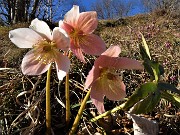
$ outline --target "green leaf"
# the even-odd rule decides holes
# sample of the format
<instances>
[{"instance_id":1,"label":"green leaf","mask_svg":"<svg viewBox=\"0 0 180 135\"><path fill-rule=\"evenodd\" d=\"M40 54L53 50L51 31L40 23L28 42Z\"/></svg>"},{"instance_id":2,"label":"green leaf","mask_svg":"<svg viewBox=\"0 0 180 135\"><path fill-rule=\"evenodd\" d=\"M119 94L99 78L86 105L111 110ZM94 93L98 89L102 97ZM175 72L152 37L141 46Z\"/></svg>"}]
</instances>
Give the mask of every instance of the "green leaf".
<instances>
[{"instance_id":1,"label":"green leaf","mask_svg":"<svg viewBox=\"0 0 180 135\"><path fill-rule=\"evenodd\" d=\"M154 81L155 78L156 82L158 82L160 75L164 73L164 70L162 66L160 66L158 62L153 61L146 59L145 59L143 64L145 69L151 76Z\"/></svg>"},{"instance_id":2,"label":"green leaf","mask_svg":"<svg viewBox=\"0 0 180 135\"><path fill-rule=\"evenodd\" d=\"M158 85L159 90L167 90L180 94L180 90L177 89L174 85L167 83L163 82L159 82Z\"/></svg>"},{"instance_id":3,"label":"green leaf","mask_svg":"<svg viewBox=\"0 0 180 135\"><path fill-rule=\"evenodd\" d=\"M147 59L145 59L143 63L145 69L150 75L154 77L154 73L151 66L151 61Z\"/></svg>"},{"instance_id":4,"label":"green leaf","mask_svg":"<svg viewBox=\"0 0 180 135\"><path fill-rule=\"evenodd\" d=\"M148 56L151 61L151 58L149 48L144 37L142 33L140 33L142 37L142 41L147 55L148 55Z\"/></svg>"},{"instance_id":5,"label":"green leaf","mask_svg":"<svg viewBox=\"0 0 180 135\"><path fill-rule=\"evenodd\" d=\"M163 74L164 72L164 68L157 62L151 60L150 52L148 46L144 37L142 33L140 33L142 37L142 41L143 45L139 45L140 51L142 58L144 61L144 63L143 64L146 70L151 76L151 78L154 80L155 79L157 83L159 79L159 76Z\"/></svg>"},{"instance_id":6,"label":"green leaf","mask_svg":"<svg viewBox=\"0 0 180 135\"><path fill-rule=\"evenodd\" d=\"M146 52L146 51L142 45L140 43L139 47L140 49L140 53L141 55L143 60L147 59L150 60L150 59L147 53Z\"/></svg>"},{"instance_id":7,"label":"green leaf","mask_svg":"<svg viewBox=\"0 0 180 135\"><path fill-rule=\"evenodd\" d=\"M138 114L151 112L155 107L160 100L161 95L159 91L158 91L151 93L146 97L138 102L130 109L130 113Z\"/></svg>"},{"instance_id":8,"label":"green leaf","mask_svg":"<svg viewBox=\"0 0 180 135\"><path fill-rule=\"evenodd\" d=\"M159 67L159 63L157 62L151 62L151 66L154 74L155 80L157 82L158 82L160 74Z\"/></svg>"},{"instance_id":9,"label":"green leaf","mask_svg":"<svg viewBox=\"0 0 180 135\"><path fill-rule=\"evenodd\" d=\"M161 91L161 97L169 101L170 102L171 102L179 108L180 108L180 96L170 93L166 91Z\"/></svg>"},{"instance_id":10,"label":"green leaf","mask_svg":"<svg viewBox=\"0 0 180 135\"><path fill-rule=\"evenodd\" d=\"M140 101L142 99L148 96L148 95L157 91L157 83L151 82L144 84L140 86L141 87L135 90L135 91L129 99L125 104L126 105L122 108L126 110L127 110L131 107L136 103Z\"/></svg>"}]
</instances>

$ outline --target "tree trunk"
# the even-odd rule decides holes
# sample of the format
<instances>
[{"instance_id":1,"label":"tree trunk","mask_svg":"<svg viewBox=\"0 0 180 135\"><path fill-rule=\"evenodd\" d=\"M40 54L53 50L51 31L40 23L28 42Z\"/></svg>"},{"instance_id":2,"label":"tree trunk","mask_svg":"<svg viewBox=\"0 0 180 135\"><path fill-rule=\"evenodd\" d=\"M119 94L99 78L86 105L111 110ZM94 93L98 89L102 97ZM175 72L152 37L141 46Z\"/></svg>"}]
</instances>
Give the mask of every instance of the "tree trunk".
<instances>
[{"instance_id":1,"label":"tree trunk","mask_svg":"<svg viewBox=\"0 0 180 135\"><path fill-rule=\"evenodd\" d=\"M39 1L40 0L34 0L34 4L32 8L32 10L30 14L30 21L34 19L35 17L36 12L38 7Z\"/></svg>"}]
</instances>

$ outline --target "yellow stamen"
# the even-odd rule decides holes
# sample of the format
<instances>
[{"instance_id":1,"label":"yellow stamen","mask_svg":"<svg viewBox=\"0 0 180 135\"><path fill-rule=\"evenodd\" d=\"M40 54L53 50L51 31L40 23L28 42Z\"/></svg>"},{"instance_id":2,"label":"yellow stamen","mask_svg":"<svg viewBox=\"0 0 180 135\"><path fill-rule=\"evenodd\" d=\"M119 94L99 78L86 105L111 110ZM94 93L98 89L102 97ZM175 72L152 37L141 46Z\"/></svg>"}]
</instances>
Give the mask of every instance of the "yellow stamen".
<instances>
[{"instance_id":1,"label":"yellow stamen","mask_svg":"<svg viewBox=\"0 0 180 135\"><path fill-rule=\"evenodd\" d=\"M70 33L70 37L72 41L76 47L80 47L80 44L83 44L85 36L82 31L78 30L79 29L75 29Z\"/></svg>"},{"instance_id":2,"label":"yellow stamen","mask_svg":"<svg viewBox=\"0 0 180 135\"><path fill-rule=\"evenodd\" d=\"M114 69L102 68L100 71L100 78L111 80L116 80L119 76L119 74L116 74Z\"/></svg>"},{"instance_id":3,"label":"yellow stamen","mask_svg":"<svg viewBox=\"0 0 180 135\"><path fill-rule=\"evenodd\" d=\"M34 50L34 55L36 60L38 60L43 63L46 64L48 64L54 61L57 56L57 54L59 51L56 47L56 43L52 41L50 42L47 41L47 40L43 40L33 46Z\"/></svg>"}]
</instances>

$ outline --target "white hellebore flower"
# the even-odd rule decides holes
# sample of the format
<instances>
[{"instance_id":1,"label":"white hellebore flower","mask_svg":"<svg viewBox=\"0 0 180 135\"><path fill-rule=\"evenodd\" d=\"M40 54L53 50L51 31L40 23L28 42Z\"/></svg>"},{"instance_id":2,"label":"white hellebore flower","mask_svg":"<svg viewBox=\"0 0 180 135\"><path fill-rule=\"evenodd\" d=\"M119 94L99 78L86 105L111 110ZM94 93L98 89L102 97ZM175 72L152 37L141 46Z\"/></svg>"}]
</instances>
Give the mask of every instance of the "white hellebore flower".
<instances>
[{"instance_id":1,"label":"white hellebore flower","mask_svg":"<svg viewBox=\"0 0 180 135\"><path fill-rule=\"evenodd\" d=\"M68 71L70 67L70 61L67 56L64 55L60 53L59 49L65 51L69 49L70 41L68 36L64 30L59 28L60 27L55 27L52 32L46 22L42 21L41 21L36 18L31 23L30 28L20 28L13 30L12 29L9 33L9 37L10 39L17 47L22 48L32 48L23 58L21 67L23 74L28 75L38 75L42 74L48 70L52 62L55 62L57 71L57 73L59 80L62 80Z\"/></svg>"}]
</instances>

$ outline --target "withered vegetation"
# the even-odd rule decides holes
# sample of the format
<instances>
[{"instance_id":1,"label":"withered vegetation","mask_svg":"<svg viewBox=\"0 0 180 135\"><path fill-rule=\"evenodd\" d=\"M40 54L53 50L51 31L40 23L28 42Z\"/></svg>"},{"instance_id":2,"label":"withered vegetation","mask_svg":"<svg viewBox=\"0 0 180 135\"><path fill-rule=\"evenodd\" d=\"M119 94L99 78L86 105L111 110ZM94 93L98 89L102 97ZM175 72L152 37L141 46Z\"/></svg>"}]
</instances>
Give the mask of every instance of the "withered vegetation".
<instances>
[{"instance_id":1,"label":"withered vegetation","mask_svg":"<svg viewBox=\"0 0 180 135\"><path fill-rule=\"evenodd\" d=\"M32 134L41 135L45 133L45 90L46 74L39 76L27 76L22 74L20 67L22 59L28 49L19 49L9 40L8 36L9 30L21 27L27 27L30 25L20 23L13 26L0 26L0 68L11 68L7 70L0 70L0 132L4 135L10 134L17 135L21 133L25 135ZM108 47L112 45L119 45L122 50L120 56L136 59L142 61L139 50L139 46L142 42L139 32L142 32L149 46L152 57L163 65L166 73L160 78L164 81L175 85L179 90L180 86L180 54L180 16L156 13L149 14L140 14L135 16L123 18L116 20L100 20L98 27L95 33L102 37ZM80 105L86 93L83 89L83 85L86 77L93 64L96 57L92 56L86 56L87 63L85 65L74 57L71 58L70 84L71 121L69 127L65 127L65 97L64 80L60 82L58 81L55 68L53 68L51 77L51 95L52 129L55 135L63 135L67 133L71 127ZM125 134L133 134L132 121L128 119L124 111L119 111L110 117L108 117L95 123L89 122L89 119L98 115L97 111L89 99L78 128L77 134L93 134L98 133L102 134L105 132L112 135ZM172 103L162 99L156 107L151 113L143 114L143 116L149 119L156 120L159 124L159 134L167 134L180 135L180 117L179 108L175 107ZM149 75L145 72L126 70L119 71L120 72L126 85L127 91L127 95L130 96L134 90L144 83L149 81ZM105 109L109 110L122 103L124 101L114 102L105 99Z\"/></svg>"}]
</instances>

